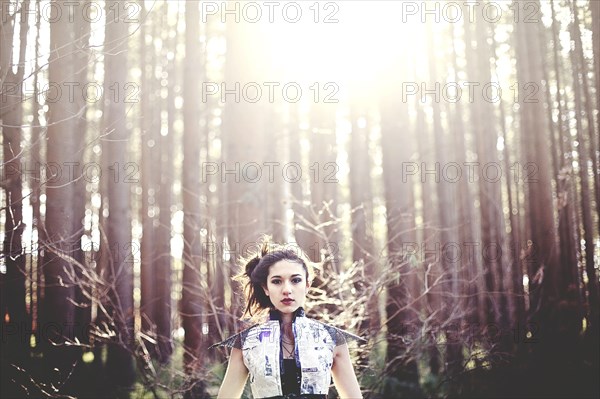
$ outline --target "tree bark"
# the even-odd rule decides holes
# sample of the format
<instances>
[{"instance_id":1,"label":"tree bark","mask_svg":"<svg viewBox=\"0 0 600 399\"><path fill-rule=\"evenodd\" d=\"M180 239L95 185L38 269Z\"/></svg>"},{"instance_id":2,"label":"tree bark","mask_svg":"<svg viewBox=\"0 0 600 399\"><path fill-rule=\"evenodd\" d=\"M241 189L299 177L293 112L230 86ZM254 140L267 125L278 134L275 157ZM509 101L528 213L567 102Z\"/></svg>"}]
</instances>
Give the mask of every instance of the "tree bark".
<instances>
[{"instance_id":1,"label":"tree bark","mask_svg":"<svg viewBox=\"0 0 600 399\"><path fill-rule=\"evenodd\" d=\"M456 288L460 261L455 257L463 252L463 245L456 243L458 222L454 206L457 200L453 182L446 180L450 177L441 172L441 177L436 185L438 199L437 203L439 219L439 242L436 242L440 249L439 265L441 266L442 280L441 287L444 300L441 301L439 310L444 321L443 328L447 341L446 350L446 373L453 380L462 370L462 343L451 336L452 331L459 331L463 315L458 298L460 294ZM454 156L447 134L443 130L441 122L441 109L439 100L433 100L432 105L433 133L435 145L436 165L440 165L443 171ZM436 45L430 25L428 34L429 78L433 84L438 82L436 66L438 62L434 52ZM450 393L455 394L454 387L450 386Z\"/></svg>"},{"instance_id":2,"label":"tree bark","mask_svg":"<svg viewBox=\"0 0 600 399\"><path fill-rule=\"evenodd\" d=\"M594 257L594 230L591 203L593 196L592 192L594 185L589 179L589 165L591 161L594 178L596 175L597 167L594 154L590 160L589 148L595 148L593 120L590 107L584 107L591 102L588 91L585 63L582 54L581 33L579 27L578 11L574 1L572 11L574 17L571 27L571 35L575 43L575 47L571 52L571 57L573 68L574 91L576 112L576 122L578 149L578 164L581 187L581 196L582 218L585 246L585 268L588 279L587 287L588 295L588 306L589 312L587 316L588 324L586 334L590 337L597 337L599 331L600 315L598 302L599 298L598 280L595 268ZM588 138L584 136L583 117L587 117ZM597 351L597 343L593 350Z\"/></svg>"},{"instance_id":3,"label":"tree bark","mask_svg":"<svg viewBox=\"0 0 600 399\"><path fill-rule=\"evenodd\" d=\"M75 310L76 324L83 327L76 331L76 337L83 343L89 343L89 338L84 327L91 323L91 285L88 278L90 270L86 263L84 253L82 249L82 238L85 232L84 221L86 206L86 181L83 175L84 155L85 146L88 136L88 123L87 112L88 106L82 93L77 89L75 99L75 105L78 116L75 122L75 132L72 139L76 151L72 155L71 160L76 163L75 169L76 173L72 182L74 194L74 206L72 210L72 231L76 234L75 238L74 259L79 265L76 269L76 276L78 283L75 288L75 301L78 305ZM80 84L79 88L84 87L88 82L88 67L90 60L89 40L91 28L90 19L84 17L83 9L91 4L91 0L86 0L74 8L75 33L76 41L76 50L74 55L75 69L75 80Z\"/></svg>"},{"instance_id":4,"label":"tree bark","mask_svg":"<svg viewBox=\"0 0 600 399\"><path fill-rule=\"evenodd\" d=\"M154 47L146 44L146 36L149 35L154 40L158 23L153 23L151 32L148 32L148 24L141 24L139 38L140 57L141 63L141 115L140 119L141 169L141 190L140 219L142 223L142 234L140 245L140 256L141 260L140 273L140 287L141 299L140 303L141 331L145 334L152 336L156 333L155 328L156 319L155 308L156 301L155 278L155 238L154 213L150 213L151 206L150 201L154 201L153 195L156 191L157 185L154 180L155 176L152 172L152 167L157 161L156 149L158 134L160 127L160 109L153 109L153 105L159 104L157 97L158 89L155 84L154 74L156 59ZM157 355L157 349L155 344L150 342L144 342L149 352L153 357ZM139 1L141 14L149 19L144 1Z\"/></svg>"},{"instance_id":5,"label":"tree bark","mask_svg":"<svg viewBox=\"0 0 600 399\"><path fill-rule=\"evenodd\" d=\"M156 274L156 301L154 309L156 319L158 343L158 360L163 364L169 361L173 352L171 321L172 314L171 297L172 284L171 277L171 226L172 184L175 179L173 159L170 155L174 153L173 146L175 131L175 121L179 115L175 107L176 95L175 91L179 84L177 58L170 61L165 53L165 65L163 68L167 71L169 84L169 94L164 101L163 109L167 110L168 117L167 122L167 131L165 135L159 134L155 142L160 144L160 151L157 155L155 163L156 167L153 174L159 182L156 192L156 205L159 215L155 238L156 246L156 255L154 259ZM176 31L180 14L179 11L173 25L164 33L169 37L164 39L167 44L165 52L177 47L179 36L176 32L171 36L171 29Z\"/></svg>"},{"instance_id":6,"label":"tree bark","mask_svg":"<svg viewBox=\"0 0 600 399\"><path fill-rule=\"evenodd\" d=\"M289 180L290 188L290 195L291 207L293 211L293 231L296 242L307 254L312 261L316 262L320 261L320 253L311 249L314 243L311 243L313 236L309 207L306 206L308 195L305 185L304 174L300 175L292 174L293 169L298 169L300 173L307 170L303 161L303 155L301 151L301 143L304 136L300 130L299 111L297 105L290 105L289 138L288 142L290 166L290 174L285 178Z\"/></svg>"},{"instance_id":7,"label":"tree bark","mask_svg":"<svg viewBox=\"0 0 600 399\"><path fill-rule=\"evenodd\" d=\"M419 377L416 354L410 351L412 340L419 336L421 327L418 316L421 311L417 297L420 295L418 261L415 256L417 242L416 235L413 181L409 179L398 179L398 171L402 170L403 162L408 162L415 151L415 146L411 139L407 103L399 98L398 93L403 68L399 57L391 65L386 75L394 76L395 80L380 83L382 87L380 100L382 161L386 210L387 246L387 261L385 267L392 270L387 287L387 300L385 308L387 321L387 340L388 344L386 356L387 362L386 370L397 382L401 382L400 386L388 386L383 389L386 397L401 395L409 397L420 396ZM423 136L424 132L417 127L418 135ZM423 217L423 223L426 227L429 219ZM426 202L429 198L424 194L423 198Z\"/></svg>"},{"instance_id":8,"label":"tree bark","mask_svg":"<svg viewBox=\"0 0 600 399\"><path fill-rule=\"evenodd\" d=\"M128 148L130 133L126 123L127 116L126 97L121 95L127 79L128 24L118 12L122 7L121 2L110 0L105 3L106 17L112 21L106 25L105 38L105 68L104 95L106 136L103 145L103 155L108 169L105 174L107 195L106 242L110 256L108 260L108 282L111 289L111 317L117 332L117 342L109 345L106 366L111 382L119 389L129 389L135 380L134 362L131 353L134 337L133 267L130 194L131 184L127 172L131 170L128 161Z\"/></svg>"},{"instance_id":9,"label":"tree bark","mask_svg":"<svg viewBox=\"0 0 600 399\"><path fill-rule=\"evenodd\" d=\"M523 259L526 265L529 282L529 296L530 302L528 322L525 329L518 338L525 342L538 342L531 349L534 361L540 365L532 376L532 381L540 381L552 380L560 375L560 365L564 360L565 348L569 348L572 341L562 339L555 315L556 304L553 289L556 285L552 280L558 267L559 251L556 244L557 231L554 222L554 207L551 189L552 171L548 154L552 150L549 146L547 120L544 116L544 102L538 98L532 100L524 96L528 88L542 88L542 64L546 54L542 54L537 24L518 21L515 25L515 34L517 38L517 76L520 83L519 98L520 113L519 132L522 145L522 155L523 165L533 165L536 172L532 179L526 179L526 205L528 232L526 236L528 243ZM543 389L547 389L553 384L547 384Z\"/></svg>"},{"instance_id":10,"label":"tree bark","mask_svg":"<svg viewBox=\"0 0 600 399\"><path fill-rule=\"evenodd\" d=\"M493 285L490 268L486 265L482 255L483 253L482 246L492 241L491 233L489 224L483 227L484 221L480 219L485 215L488 215L486 219L489 223L489 213L484 211L480 205L479 218L480 222L475 228L475 233L474 240L476 256L479 262L475 262L476 269L473 276L477 284L478 304L478 322L482 325L487 325L489 319L492 312L492 300L489 295L490 289ZM478 82L476 61L477 57L476 50L472 46L474 40L475 40L471 24L465 19L464 30L465 54L467 69L467 74L469 78ZM482 141L476 137L482 132L478 131L481 125L481 98L477 104L473 104L471 110L469 118L473 119L472 135L472 139L476 144ZM481 201L481 190L489 187L484 182L480 182L475 195L478 195ZM478 158L479 165L482 165L482 160ZM475 150L479 157L483 154ZM484 208L489 211L490 206Z\"/></svg>"},{"instance_id":11,"label":"tree bark","mask_svg":"<svg viewBox=\"0 0 600 399\"><path fill-rule=\"evenodd\" d=\"M375 336L380 328L378 297L379 290L374 286L379 275L375 253L373 230L373 209L371 179L372 162L369 153L369 130L371 126L365 107L356 105L351 113L352 123L352 131L350 137L349 161L350 167L350 197L351 219L352 249L352 262L362 262L364 269L360 282L356 285L358 297L366 297L364 319L360 327L360 331L366 331L369 336Z\"/></svg>"},{"instance_id":12,"label":"tree bark","mask_svg":"<svg viewBox=\"0 0 600 399\"><path fill-rule=\"evenodd\" d=\"M577 262L577 244L573 230L575 226L572 215L575 200L570 193L572 184L572 150L565 151L564 142L570 143L570 139L563 109L563 97L561 92L563 89L559 56L560 49L558 31L559 29L553 1L551 1L552 23L551 29L553 46L553 68L555 72L558 128L558 148L554 148L558 153L558 171L554 171L557 189L559 220L558 225L561 249L560 254L560 262L564 275L557 277L563 281L569 282L578 293L578 303L582 308L582 299L579 281L580 280ZM549 104L553 103L549 97Z\"/></svg>"},{"instance_id":13,"label":"tree bark","mask_svg":"<svg viewBox=\"0 0 600 399\"><path fill-rule=\"evenodd\" d=\"M338 178L337 171L337 143L335 121L335 108L330 104L314 104L310 109L311 130L308 135L310 142L308 173L309 174L310 204L308 223L311 232L308 251L315 260L322 263L322 276L317 276L314 281L314 286L322 291L326 298L334 298L336 294L332 291L332 285L327 283L328 277L338 275L341 271L340 236L337 213L338 200L337 195ZM328 304L322 309L325 314L334 315L339 311L336 305Z\"/></svg>"},{"instance_id":14,"label":"tree bark","mask_svg":"<svg viewBox=\"0 0 600 399\"><path fill-rule=\"evenodd\" d=\"M506 263L500 254L504 243L502 207L502 201L499 188L500 179L496 180L496 171L486 166L500 164L496 151L497 136L493 125L494 115L490 104L479 94L474 100L472 117L477 157L480 169L479 190L481 226L481 243L480 247L483 257L483 263L487 294L487 322L497 323L500 328L506 328L506 299L503 293L503 277L502 272ZM471 80L477 82L491 82L489 59L491 55L487 42L489 25L483 18L478 18L475 25L475 38L465 38L466 43L476 43L475 48L467 44L468 63L468 75Z\"/></svg>"},{"instance_id":15,"label":"tree bark","mask_svg":"<svg viewBox=\"0 0 600 399\"><path fill-rule=\"evenodd\" d=\"M24 60L27 38L28 25L26 13L18 11L10 14L4 10L0 27L0 84L1 88L0 103L0 121L2 125L2 134L3 154L2 161L3 173L1 187L4 191L6 204L2 261L6 268L5 274L0 273L0 312L3 331L31 331L31 324L26 307L26 258L22 245L22 237L25 226L23 218L22 143L23 92ZM2 376L2 393L10 395L23 394L13 379L17 376L11 363L23 367L29 356L29 336L24 336L20 334L3 334L2 347L2 359L0 365ZM13 66L18 62L13 57L13 40L16 28L20 30L19 57L17 71L13 73ZM29 1L25 1L20 10L29 9Z\"/></svg>"},{"instance_id":16,"label":"tree bark","mask_svg":"<svg viewBox=\"0 0 600 399\"><path fill-rule=\"evenodd\" d=\"M481 269L480 258L476 252L464 251L460 261L459 278L456 289L466 296L461 307L466 312L465 321L470 325L475 325L479 319L477 311L479 307L478 300L477 271ZM468 179L464 175L458 181L456 190L458 209L458 218L459 224L458 233L460 244L466 247L466 243L475 243L475 235L474 231L475 221L472 198L474 198L474 194L468 183ZM459 100L450 108L453 112L448 111L452 116L450 136L454 139L451 145L453 149L455 160L459 165L467 165L467 153L466 138L469 133L464 122L464 111ZM457 52L455 28L451 27L452 47L452 66L454 70L454 81L459 82L458 70L459 71Z\"/></svg>"},{"instance_id":17,"label":"tree bark","mask_svg":"<svg viewBox=\"0 0 600 399\"><path fill-rule=\"evenodd\" d=\"M200 373L202 368L205 345L202 335L204 306L203 306L205 282L201 273L201 244L200 230L202 226L200 200L200 190L201 186L199 162L200 152L199 139L200 129L198 117L200 106L198 94L200 90L200 79L196 68L199 63L200 48L199 37L200 14L197 2L187 2L186 7L186 34L185 38L186 56L183 79L185 83L183 90L184 105L183 114L184 127L183 146L182 189L183 201L184 223L183 275L182 279L183 289L180 307L182 325L185 331L184 344L184 366L187 373L194 379L200 379Z\"/></svg>"}]
</instances>

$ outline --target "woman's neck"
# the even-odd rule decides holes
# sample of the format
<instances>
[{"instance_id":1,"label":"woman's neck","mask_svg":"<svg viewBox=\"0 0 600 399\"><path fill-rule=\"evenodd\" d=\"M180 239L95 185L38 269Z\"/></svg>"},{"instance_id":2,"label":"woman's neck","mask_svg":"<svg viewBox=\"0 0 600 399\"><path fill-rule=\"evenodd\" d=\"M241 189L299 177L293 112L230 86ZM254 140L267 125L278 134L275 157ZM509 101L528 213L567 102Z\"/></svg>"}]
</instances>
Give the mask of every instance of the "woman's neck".
<instances>
[{"instance_id":1,"label":"woman's neck","mask_svg":"<svg viewBox=\"0 0 600 399\"><path fill-rule=\"evenodd\" d=\"M288 313L284 314L282 312L281 316L281 320L282 324L287 325L291 325L293 319L293 315L292 313Z\"/></svg>"},{"instance_id":2,"label":"woman's neck","mask_svg":"<svg viewBox=\"0 0 600 399\"><path fill-rule=\"evenodd\" d=\"M281 328L283 336L287 338L289 340L293 340L294 336L292 326L292 319L290 316L289 318L285 317L287 315L281 315L283 316L280 322L281 324Z\"/></svg>"}]
</instances>

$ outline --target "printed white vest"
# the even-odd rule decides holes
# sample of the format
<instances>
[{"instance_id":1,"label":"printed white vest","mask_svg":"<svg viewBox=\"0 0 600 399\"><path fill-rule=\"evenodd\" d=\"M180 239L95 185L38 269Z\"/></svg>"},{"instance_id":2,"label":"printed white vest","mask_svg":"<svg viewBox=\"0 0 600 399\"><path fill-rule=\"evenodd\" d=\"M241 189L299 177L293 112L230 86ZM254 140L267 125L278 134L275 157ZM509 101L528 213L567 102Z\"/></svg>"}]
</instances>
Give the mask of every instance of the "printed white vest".
<instances>
[{"instance_id":1,"label":"printed white vest","mask_svg":"<svg viewBox=\"0 0 600 399\"><path fill-rule=\"evenodd\" d=\"M278 320L271 320L267 322L251 328L243 343L242 349L244 362L250 373L250 380L253 396L257 398L261 398L282 395L281 372L281 365L280 324ZM302 317L297 317L292 326L295 337L295 347L296 357L300 363L301 381L301 394L327 394L331 380L331 369L333 361L333 352L335 345L330 333L318 322Z\"/></svg>"},{"instance_id":2,"label":"printed white vest","mask_svg":"<svg viewBox=\"0 0 600 399\"><path fill-rule=\"evenodd\" d=\"M278 312L271 312L269 321L253 326L213 346L227 346L232 347L236 339L241 339L242 346L243 360L249 372L249 376L252 392L254 398L265 398L283 395L281 379L281 368L283 364L283 357L281 353L281 330ZM295 312L296 316L292 323L292 327L295 338L295 356L301 372L300 386L301 394L327 394L331 381L331 369L333 362L333 352L336 344L331 333L339 334L345 338L364 340L358 336L306 317L301 307Z\"/></svg>"}]
</instances>

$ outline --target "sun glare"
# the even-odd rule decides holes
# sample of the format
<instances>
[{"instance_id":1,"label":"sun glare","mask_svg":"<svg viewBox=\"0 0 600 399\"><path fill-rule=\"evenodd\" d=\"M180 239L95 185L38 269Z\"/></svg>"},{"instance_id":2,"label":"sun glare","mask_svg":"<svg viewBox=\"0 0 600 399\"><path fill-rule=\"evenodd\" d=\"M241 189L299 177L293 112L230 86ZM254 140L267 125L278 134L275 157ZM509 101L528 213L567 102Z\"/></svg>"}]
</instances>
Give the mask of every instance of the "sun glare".
<instances>
[{"instance_id":1,"label":"sun glare","mask_svg":"<svg viewBox=\"0 0 600 399\"><path fill-rule=\"evenodd\" d=\"M305 18L295 24L284 23L263 24L263 31L270 42L271 51L268 55L268 65L284 79L307 82L322 82L335 81L346 89L359 90L366 93L386 79L386 74L402 72L392 66L403 64L402 58L409 60L411 65L421 58L417 55L425 48L424 25L416 21L401 22L401 6L399 2L383 1L378 2L348 1L349 2L321 3L318 17L315 10L311 8L312 18ZM408 76L399 77L406 80Z\"/></svg>"}]
</instances>

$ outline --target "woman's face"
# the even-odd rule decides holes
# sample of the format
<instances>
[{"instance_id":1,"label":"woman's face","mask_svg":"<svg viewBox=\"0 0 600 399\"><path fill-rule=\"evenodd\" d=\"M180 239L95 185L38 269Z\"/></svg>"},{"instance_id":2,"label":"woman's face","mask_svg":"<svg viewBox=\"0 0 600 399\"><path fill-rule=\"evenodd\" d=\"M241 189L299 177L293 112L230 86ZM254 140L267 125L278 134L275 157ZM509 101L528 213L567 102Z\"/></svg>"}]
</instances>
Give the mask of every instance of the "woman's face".
<instances>
[{"instance_id":1,"label":"woman's face","mask_svg":"<svg viewBox=\"0 0 600 399\"><path fill-rule=\"evenodd\" d=\"M298 263L286 260L281 260L271 266L269 272L267 279L267 286L263 288L276 309L283 313L293 313L300 307L304 305L307 292L309 287L309 283L306 278L306 273L302 265Z\"/></svg>"}]
</instances>

